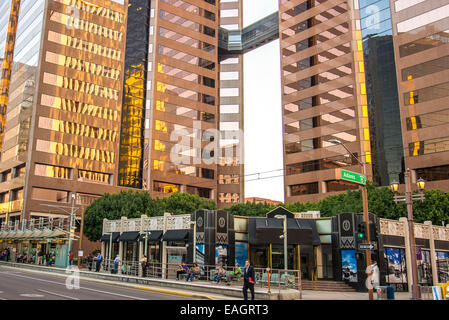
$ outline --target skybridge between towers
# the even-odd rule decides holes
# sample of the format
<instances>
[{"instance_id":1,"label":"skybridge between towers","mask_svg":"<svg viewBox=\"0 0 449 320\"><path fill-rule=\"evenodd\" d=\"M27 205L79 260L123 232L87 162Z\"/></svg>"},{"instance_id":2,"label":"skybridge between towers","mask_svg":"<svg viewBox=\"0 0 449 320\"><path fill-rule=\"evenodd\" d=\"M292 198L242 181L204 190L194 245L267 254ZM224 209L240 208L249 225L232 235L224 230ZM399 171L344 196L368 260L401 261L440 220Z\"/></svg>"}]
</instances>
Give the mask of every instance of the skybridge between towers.
<instances>
[{"instance_id":1,"label":"skybridge between towers","mask_svg":"<svg viewBox=\"0 0 449 320\"><path fill-rule=\"evenodd\" d=\"M219 48L222 53L237 53L241 54L246 53L272 41L279 38L279 19L278 12L275 12L262 19L240 30L229 30L219 27Z\"/></svg>"}]
</instances>

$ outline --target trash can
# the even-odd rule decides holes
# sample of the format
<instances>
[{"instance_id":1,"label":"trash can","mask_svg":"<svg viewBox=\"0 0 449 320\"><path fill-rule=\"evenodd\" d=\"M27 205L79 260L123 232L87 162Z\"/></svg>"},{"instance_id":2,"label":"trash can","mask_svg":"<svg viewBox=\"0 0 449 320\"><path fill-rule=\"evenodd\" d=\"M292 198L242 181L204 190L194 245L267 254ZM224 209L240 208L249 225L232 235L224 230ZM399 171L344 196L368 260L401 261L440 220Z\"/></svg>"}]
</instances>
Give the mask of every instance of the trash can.
<instances>
[{"instance_id":1,"label":"trash can","mask_svg":"<svg viewBox=\"0 0 449 320\"><path fill-rule=\"evenodd\" d=\"M376 289L377 296L377 300L386 300L388 299L387 292L387 287L385 286L378 286Z\"/></svg>"},{"instance_id":2,"label":"trash can","mask_svg":"<svg viewBox=\"0 0 449 320\"><path fill-rule=\"evenodd\" d=\"M392 286L387 286L387 299L390 300L395 300L394 287Z\"/></svg>"}]
</instances>

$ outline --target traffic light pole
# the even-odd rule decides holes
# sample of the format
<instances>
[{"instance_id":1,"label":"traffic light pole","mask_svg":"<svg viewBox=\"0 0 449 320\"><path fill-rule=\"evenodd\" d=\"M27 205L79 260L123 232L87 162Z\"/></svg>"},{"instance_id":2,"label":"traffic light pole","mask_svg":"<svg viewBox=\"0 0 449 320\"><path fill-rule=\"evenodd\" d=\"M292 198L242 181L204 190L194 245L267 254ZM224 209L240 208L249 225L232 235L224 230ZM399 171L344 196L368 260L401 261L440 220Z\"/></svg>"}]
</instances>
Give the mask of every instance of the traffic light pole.
<instances>
[{"instance_id":1,"label":"traffic light pole","mask_svg":"<svg viewBox=\"0 0 449 320\"><path fill-rule=\"evenodd\" d=\"M365 230L367 243L370 244L371 242L370 236L369 219L368 206L368 202L367 189L365 184L362 188L363 208L364 217L364 221L366 226ZM372 264L371 255L371 250L369 249L365 251L367 267L371 265ZM369 300L373 300L374 298L373 293L373 289L371 288L372 289L368 289L369 296ZM366 176L365 168L365 164L364 167L364 173Z\"/></svg>"}]
</instances>

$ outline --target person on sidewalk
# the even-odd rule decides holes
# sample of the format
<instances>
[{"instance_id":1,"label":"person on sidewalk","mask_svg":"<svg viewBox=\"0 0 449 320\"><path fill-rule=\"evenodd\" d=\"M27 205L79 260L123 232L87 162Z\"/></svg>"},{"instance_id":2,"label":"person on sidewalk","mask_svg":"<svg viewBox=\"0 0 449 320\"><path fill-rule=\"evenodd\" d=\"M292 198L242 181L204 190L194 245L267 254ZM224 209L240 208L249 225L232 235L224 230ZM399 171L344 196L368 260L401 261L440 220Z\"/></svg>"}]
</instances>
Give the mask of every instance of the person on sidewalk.
<instances>
[{"instance_id":1,"label":"person on sidewalk","mask_svg":"<svg viewBox=\"0 0 449 320\"><path fill-rule=\"evenodd\" d=\"M116 258L114 260L114 264L113 273L116 274L118 273L119 264L120 262L120 258L118 254L117 254Z\"/></svg>"},{"instance_id":2,"label":"person on sidewalk","mask_svg":"<svg viewBox=\"0 0 449 320\"><path fill-rule=\"evenodd\" d=\"M218 284L221 279L226 276L226 272L223 267L224 266L220 265L217 272L215 273L214 277L214 281Z\"/></svg>"},{"instance_id":3,"label":"person on sidewalk","mask_svg":"<svg viewBox=\"0 0 449 320\"><path fill-rule=\"evenodd\" d=\"M233 271L228 274L227 273L226 279L227 285L231 285L232 280L236 279L238 281L240 278L242 274L242 271L239 265L237 263L234 270L235 271Z\"/></svg>"},{"instance_id":4,"label":"person on sidewalk","mask_svg":"<svg viewBox=\"0 0 449 320\"><path fill-rule=\"evenodd\" d=\"M100 252L99 252L96 258L97 262L96 260L96 272L99 272L100 270L100 268L102 260L102 256Z\"/></svg>"},{"instance_id":5,"label":"person on sidewalk","mask_svg":"<svg viewBox=\"0 0 449 320\"><path fill-rule=\"evenodd\" d=\"M243 288L243 294L244 300L248 300L247 297L247 290L249 289L251 293L251 300L254 300L254 291L255 277L255 273L254 269L251 265L249 260L245 261L245 266L243 272L243 277L244 281Z\"/></svg>"},{"instance_id":6,"label":"person on sidewalk","mask_svg":"<svg viewBox=\"0 0 449 320\"><path fill-rule=\"evenodd\" d=\"M177 274L176 279L179 280L179 276L182 275L186 274L188 273L188 269L189 269L185 262L183 261L181 265L179 267L177 271Z\"/></svg>"},{"instance_id":7,"label":"person on sidewalk","mask_svg":"<svg viewBox=\"0 0 449 320\"><path fill-rule=\"evenodd\" d=\"M186 278L186 281L193 281L193 279L195 276L200 274L200 269L197 264L198 263L194 263L192 267L190 268L189 273Z\"/></svg>"},{"instance_id":8,"label":"person on sidewalk","mask_svg":"<svg viewBox=\"0 0 449 320\"><path fill-rule=\"evenodd\" d=\"M69 266L72 266L73 264L73 254L71 250L69 253Z\"/></svg>"},{"instance_id":9,"label":"person on sidewalk","mask_svg":"<svg viewBox=\"0 0 449 320\"><path fill-rule=\"evenodd\" d=\"M43 257L43 253L41 248L38 253L37 264L40 265L42 264Z\"/></svg>"},{"instance_id":10,"label":"person on sidewalk","mask_svg":"<svg viewBox=\"0 0 449 320\"><path fill-rule=\"evenodd\" d=\"M147 259L146 255L142 255L142 259L141 257L140 261L142 269L142 276L145 277L146 277L147 271Z\"/></svg>"}]
</instances>

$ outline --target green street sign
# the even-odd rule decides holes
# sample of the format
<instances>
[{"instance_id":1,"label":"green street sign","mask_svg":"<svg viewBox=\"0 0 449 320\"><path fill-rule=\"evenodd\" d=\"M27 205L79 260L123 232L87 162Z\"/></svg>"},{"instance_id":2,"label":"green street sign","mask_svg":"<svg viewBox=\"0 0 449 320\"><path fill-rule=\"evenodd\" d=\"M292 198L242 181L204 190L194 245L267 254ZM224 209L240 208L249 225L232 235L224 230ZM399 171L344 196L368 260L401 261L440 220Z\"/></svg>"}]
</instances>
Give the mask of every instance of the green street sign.
<instances>
[{"instance_id":1,"label":"green street sign","mask_svg":"<svg viewBox=\"0 0 449 320\"><path fill-rule=\"evenodd\" d=\"M366 176L362 174L348 171L343 169L336 169L336 179L339 180L343 180L359 184L365 185L366 183Z\"/></svg>"}]
</instances>

